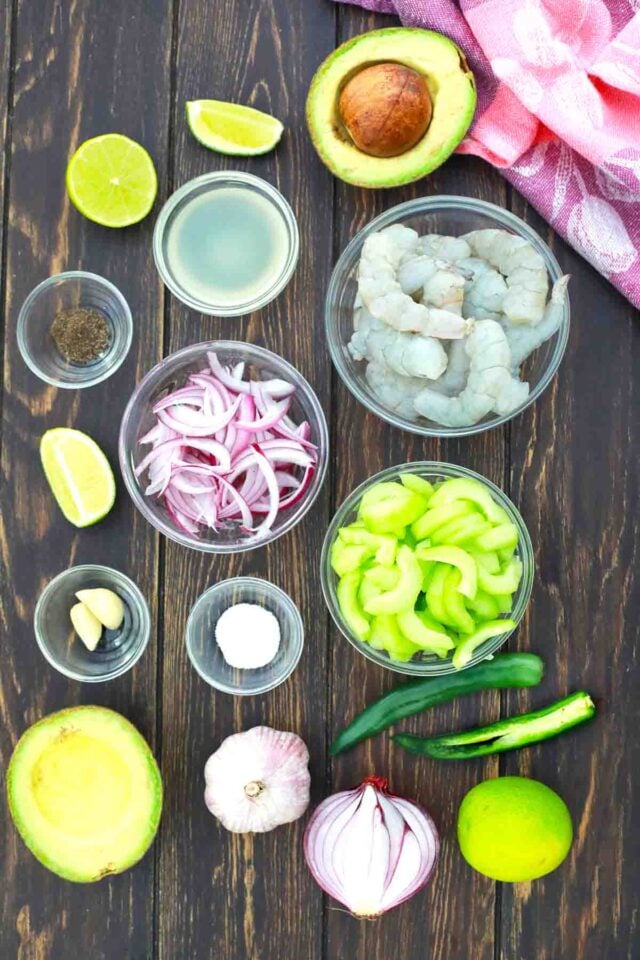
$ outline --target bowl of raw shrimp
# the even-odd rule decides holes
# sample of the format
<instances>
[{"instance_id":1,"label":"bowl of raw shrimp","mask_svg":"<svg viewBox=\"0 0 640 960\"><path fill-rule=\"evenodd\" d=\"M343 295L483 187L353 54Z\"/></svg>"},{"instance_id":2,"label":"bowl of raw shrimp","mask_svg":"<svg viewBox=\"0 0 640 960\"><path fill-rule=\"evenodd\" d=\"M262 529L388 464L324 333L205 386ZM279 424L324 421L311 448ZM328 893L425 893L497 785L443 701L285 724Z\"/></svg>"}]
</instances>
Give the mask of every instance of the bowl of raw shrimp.
<instances>
[{"instance_id":1,"label":"bowl of raw shrimp","mask_svg":"<svg viewBox=\"0 0 640 960\"><path fill-rule=\"evenodd\" d=\"M367 409L397 427L423 436L465 436L497 427L521 413L541 395L557 372L568 342L570 314L567 280L551 250L530 226L510 212L484 201L454 196L419 198L393 207L370 222L348 244L333 270L325 303L325 328L332 360L346 387Z\"/></svg>"}]
</instances>

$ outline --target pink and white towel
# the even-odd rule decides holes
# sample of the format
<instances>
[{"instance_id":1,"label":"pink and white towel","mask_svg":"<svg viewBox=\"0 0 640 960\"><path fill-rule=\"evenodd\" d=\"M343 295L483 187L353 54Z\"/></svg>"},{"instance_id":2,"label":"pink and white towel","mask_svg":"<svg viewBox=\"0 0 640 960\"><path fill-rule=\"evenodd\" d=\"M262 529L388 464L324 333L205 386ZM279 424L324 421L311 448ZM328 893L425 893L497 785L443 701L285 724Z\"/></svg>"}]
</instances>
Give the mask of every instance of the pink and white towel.
<instances>
[{"instance_id":1,"label":"pink and white towel","mask_svg":"<svg viewBox=\"0 0 640 960\"><path fill-rule=\"evenodd\" d=\"M502 170L504 175L573 247L606 276L635 306L640 307L640 0L346 0L375 11L398 14L405 25L427 27L449 35L465 52L477 79L479 100L475 122L457 152L479 155Z\"/></svg>"}]
</instances>

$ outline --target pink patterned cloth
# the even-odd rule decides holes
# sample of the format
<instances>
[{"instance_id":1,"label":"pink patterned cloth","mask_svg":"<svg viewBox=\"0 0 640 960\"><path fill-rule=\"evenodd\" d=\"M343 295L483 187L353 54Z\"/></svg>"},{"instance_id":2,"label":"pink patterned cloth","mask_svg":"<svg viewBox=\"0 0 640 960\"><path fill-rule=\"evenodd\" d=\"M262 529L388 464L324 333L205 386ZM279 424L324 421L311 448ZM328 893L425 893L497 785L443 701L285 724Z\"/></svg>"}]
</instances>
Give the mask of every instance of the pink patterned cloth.
<instances>
[{"instance_id":1,"label":"pink patterned cloth","mask_svg":"<svg viewBox=\"0 0 640 960\"><path fill-rule=\"evenodd\" d=\"M505 176L572 246L609 279L636 307L640 307L640 0L346 0L375 11L398 14L405 25L427 27L449 35L465 52L477 79L479 98L476 120L458 152L479 155L502 170Z\"/></svg>"}]
</instances>

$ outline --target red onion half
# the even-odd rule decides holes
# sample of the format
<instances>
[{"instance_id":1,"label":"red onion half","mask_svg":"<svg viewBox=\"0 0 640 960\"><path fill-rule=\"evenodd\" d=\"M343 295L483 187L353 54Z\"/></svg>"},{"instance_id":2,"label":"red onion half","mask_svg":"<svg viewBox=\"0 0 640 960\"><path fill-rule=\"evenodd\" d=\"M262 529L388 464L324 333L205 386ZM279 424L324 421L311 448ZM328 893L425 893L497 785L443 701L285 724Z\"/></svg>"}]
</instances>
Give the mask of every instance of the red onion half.
<instances>
[{"instance_id":1,"label":"red onion half","mask_svg":"<svg viewBox=\"0 0 640 960\"><path fill-rule=\"evenodd\" d=\"M324 800L314 812L304 834L304 854L311 873L322 889L348 908L356 917L376 917L410 898L427 883L437 860L440 845L437 830L430 816L414 802L389 794L386 779L369 776L357 788L337 793Z\"/></svg>"},{"instance_id":2,"label":"red onion half","mask_svg":"<svg viewBox=\"0 0 640 960\"><path fill-rule=\"evenodd\" d=\"M189 534L197 534L201 525L217 530L221 524L235 520L257 539L272 529L279 513L297 503L307 491L317 465L317 451L310 439L310 425L305 421L296 425L287 414L296 388L282 379L244 381L244 363L231 369L222 365L214 352L207 353L209 367L190 375L186 384L154 403L155 424L138 442L152 447L134 469L138 478L147 471L146 495L161 499L176 525Z\"/></svg>"}]
</instances>

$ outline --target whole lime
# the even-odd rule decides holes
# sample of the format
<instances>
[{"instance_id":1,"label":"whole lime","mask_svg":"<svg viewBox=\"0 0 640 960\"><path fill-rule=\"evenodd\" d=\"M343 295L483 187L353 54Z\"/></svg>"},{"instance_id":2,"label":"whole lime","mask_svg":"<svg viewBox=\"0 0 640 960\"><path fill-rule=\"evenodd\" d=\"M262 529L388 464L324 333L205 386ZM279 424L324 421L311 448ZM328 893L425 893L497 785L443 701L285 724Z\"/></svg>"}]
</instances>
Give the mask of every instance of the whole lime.
<instances>
[{"instance_id":1,"label":"whole lime","mask_svg":"<svg viewBox=\"0 0 640 960\"><path fill-rule=\"evenodd\" d=\"M505 776L484 781L472 788L463 799L458 813L457 832L461 852L469 864L479 872L495 880L510 882L529 881L545 875L559 866L568 854L573 839L573 829L569 810L561 797L545 784L529 778L514 776Z\"/></svg>"}]
</instances>

